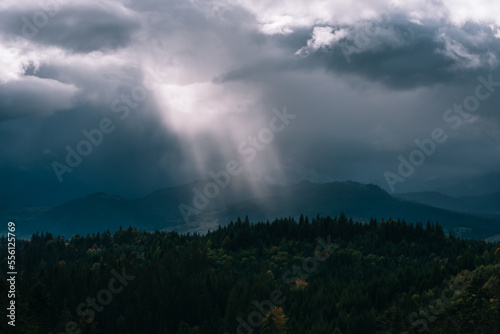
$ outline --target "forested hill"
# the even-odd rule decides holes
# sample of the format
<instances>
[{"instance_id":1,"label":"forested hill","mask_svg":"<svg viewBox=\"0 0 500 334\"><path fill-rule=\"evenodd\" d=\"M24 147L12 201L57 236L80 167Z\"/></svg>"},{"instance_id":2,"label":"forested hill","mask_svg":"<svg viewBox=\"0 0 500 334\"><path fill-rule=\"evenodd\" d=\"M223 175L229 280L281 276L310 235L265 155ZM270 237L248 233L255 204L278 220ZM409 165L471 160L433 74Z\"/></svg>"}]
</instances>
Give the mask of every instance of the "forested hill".
<instances>
[{"instance_id":1,"label":"forested hill","mask_svg":"<svg viewBox=\"0 0 500 334\"><path fill-rule=\"evenodd\" d=\"M252 223L240 220L205 235L181 235L174 232L140 232L133 228L122 229L113 234L74 236L69 240L46 233L33 235L30 241L18 240L17 251L18 282L16 333L165 333L177 334L202 333L295 333L299 334L408 333L500 333L500 245L472 240L464 240L445 235L438 224L412 225L400 221L356 223L342 215L337 218L324 217L276 220L271 223ZM7 309L7 280L0 279L0 308ZM5 319L0 324L0 333L9 333ZM3 267L0 276L8 271ZM4 237L1 246L6 247Z\"/></svg>"},{"instance_id":2,"label":"forested hill","mask_svg":"<svg viewBox=\"0 0 500 334\"><path fill-rule=\"evenodd\" d=\"M323 183L300 182L294 185L273 185L263 182L250 184L248 179L233 179L230 184L214 198L194 194L204 189L206 182L202 180L176 187L160 189L142 198L126 199L116 195L97 193L53 207L20 207L14 208L0 207L0 220L15 221L22 229L22 237L29 237L42 227L54 233L70 237L74 234L102 233L108 229L113 233L121 226L133 226L142 231L176 231L180 233L203 233L220 225L224 226L237 217L244 217L248 215L258 222L284 217L294 217L298 219L301 214L312 216L321 215L339 216L342 212L361 221L369 221L371 217L379 219L401 218L410 221L439 221L447 233L452 232L455 236L479 239L496 238L500 237L500 216L494 215L497 209L490 211L490 207L498 206L498 195L467 199L476 203L487 203L486 207L477 204L475 212L465 213L467 206L461 202L446 206L434 196L430 196L426 193L409 196L408 201L391 195L376 185L359 183L350 181ZM205 208L195 205L196 201L204 202Z\"/></svg>"}]
</instances>

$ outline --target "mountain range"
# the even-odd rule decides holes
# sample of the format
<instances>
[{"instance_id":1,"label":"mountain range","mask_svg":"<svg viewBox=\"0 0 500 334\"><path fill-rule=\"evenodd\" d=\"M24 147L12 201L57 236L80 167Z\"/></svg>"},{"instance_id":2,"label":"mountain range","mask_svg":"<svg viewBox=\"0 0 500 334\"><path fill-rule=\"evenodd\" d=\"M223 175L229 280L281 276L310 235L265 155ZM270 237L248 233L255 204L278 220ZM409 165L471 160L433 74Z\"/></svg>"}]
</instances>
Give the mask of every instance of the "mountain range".
<instances>
[{"instance_id":1,"label":"mountain range","mask_svg":"<svg viewBox=\"0 0 500 334\"><path fill-rule=\"evenodd\" d=\"M419 192L399 194L397 196L404 199L452 211L470 213L485 216L490 216L494 217L500 214L500 191L494 193L477 196L467 196L453 197L437 192Z\"/></svg>"},{"instance_id":2,"label":"mountain range","mask_svg":"<svg viewBox=\"0 0 500 334\"><path fill-rule=\"evenodd\" d=\"M50 207L0 207L0 216L3 221L15 220L19 237L30 237L35 231L47 231L69 237L76 233L83 234L117 230L121 226L125 228L130 225L146 231L163 230L174 230L182 233L191 232L203 233L241 218L249 217L250 221L271 221L276 218L293 216L297 219L302 215L312 218L318 216L338 216L343 212L348 216L361 221L369 221L371 217L379 220L400 219L415 223L439 222L447 232L462 237L495 240L500 234L500 192L480 196L454 197L435 192L411 193L391 195L376 185L350 182L313 183L306 181L291 185L280 185L234 178L225 188L207 188L208 180L202 180L180 186L160 189L140 198L128 199L115 195L100 192L59 205ZM182 203L184 210L184 216L180 209Z\"/></svg>"}]
</instances>

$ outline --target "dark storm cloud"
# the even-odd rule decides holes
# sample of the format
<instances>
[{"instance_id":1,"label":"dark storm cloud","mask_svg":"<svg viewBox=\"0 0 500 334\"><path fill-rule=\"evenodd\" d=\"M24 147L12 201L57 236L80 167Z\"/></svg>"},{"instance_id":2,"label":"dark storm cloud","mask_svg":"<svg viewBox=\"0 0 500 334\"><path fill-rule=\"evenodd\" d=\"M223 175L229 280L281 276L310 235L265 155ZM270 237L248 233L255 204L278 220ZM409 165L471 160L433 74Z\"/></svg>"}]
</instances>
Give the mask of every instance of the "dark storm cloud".
<instances>
[{"instance_id":1,"label":"dark storm cloud","mask_svg":"<svg viewBox=\"0 0 500 334\"><path fill-rule=\"evenodd\" d=\"M496 38L491 28L472 23L460 28L450 26L444 27L438 22L430 22L424 25L406 21L402 18L398 18L386 24L385 29L377 29L378 22L370 23L365 22L358 27L339 27L331 29L332 33L344 29L350 29L349 35L335 43L315 50L305 50L306 54L297 53L296 57L284 59L262 59L258 62L223 74L217 81L253 79L260 74L268 74L270 70L278 71L318 68L328 69L334 75L345 74L363 77L371 81L381 82L393 89L411 89L412 87L427 86L440 83L451 83L466 76L471 79L481 70L492 70L498 67L496 56L500 51L500 39ZM279 39L278 43L283 44L291 53L299 50L298 44L305 45L310 38L311 30L307 36L302 29L294 35Z\"/></svg>"},{"instance_id":2,"label":"dark storm cloud","mask_svg":"<svg viewBox=\"0 0 500 334\"><path fill-rule=\"evenodd\" d=\"M47 115L52 113L56 110L62 110L72 108L74 104L73 97L77 90L74 86L64 84L54 80L43 80L33 76L29 76L21 80L10 82L2 85L0 91L0 122L10 119L32 115ZM29 95L29 99L25 98Z\"/></svg>"},{"instance_id":3,"label":"dark storm cloud","mask_svg":"<svg viewBox=\"0 0 500 334\"><path fill-rule=\"evenodd\" d=\"M484 12L464 11L464 4L428 3L431 10L408 3L386 23L377 16L387 7L384 1L357 1L349 4L317 2L315 6L299 2L221 1L179 1L103 2L95 1L66 3L30 38L22 38L25 16L30 22L40 8L38 4L9 2L0 12L0 141L11 143L0 150L0 181L4 187L0 199L7 203L53 204L96 191L103 191L131 197L140 196L163 186L171 186L208 176L208 172L220 170L229 160L240 159L239 144L268 125L272 109L285 107L296 117L286 130L279 133L247 168L270 180L293 181L306 178L314 181L351 180L384 184L383 171L397 169L398 155L408 155L415 147L414 140L427 138L435 127L447 127L449 139L404 185L406 190L418 189L419 183L441 177L451 170L456 174L474 171L482 174L500 165L500 157L491 153L498 142L500 89L483 102L477 113L479 120L452 131L443 119L444 112L473 93L480 76L500 81L498 58L500 29L494 21L483 24ZM52 167L54 161L65 163L68 145L73 149L85 138L82 131L96 129L103 118L109 118L116 127L71 173L65 173L63 183L59 181ZM128 102L129 115L123 120L115 109L126 107ZM157 85L155 89L143 90L146 82Z\"/></svg>"},{"instance_id":4,"label":"dark storm cloud","mask_svg":"<svg viewBox=\"0 0 500 334\"><path fill-rule=\"evenodd\" d=\"M110 3L94 6L90 4L81 4L73 3L71 7L62 2L50 1L41 5L26 3L24 7L21 3L0 11L0 30L2 42L0 48L0 58L3 62L0 96L0 122L4 120L31 115L47 115L63 110L69 110L78 105L78 101L93 96L92 88L103 92L102 67L89 64L86 59L66 55L65 52L86 54L90 52L112 50L127 46L132 38L132 34L140 28L139 18L133 16L130 11ZM115 69L121 62L110 62L107 70L110 75L110 68L114 68L117 75L121 70Z\"/></svg>"},{"instance_id":5,"label":"dark storm cloud","mask_svg":"<svg viewBox=\"0 0 500 334\"><path fill-rule=\"evenodd\" d=\"M291 178L299 179L305 177L312 180L353 179L365 182L375 182L387 188L386 181L381 177L384 170L395 170L398 166L398 155L407 157L416 147L414 141L427 139L435 128L444 128L450 140L437 148L437 153L418 169L399 191L417 189L422 181L449 174L481 173L499 169L500 157L492 154L500 141L494 133L500 129L500 111L497 106L500 101L498 92L493 93L474 114L481 118L478 122L465 124L455 131L443 118L445 111L457 104L461 105L468 96L474 96L474 90L479 83L478 76L487 79L491 74L493 82L500 82L498 59L500 47L497 30L492 26L471 22L459 26L441 21L431 20L416 23L400 15L381 27L379 22L362 22L358 25L329 27L331 35L344 31L343 37L314 47L314 28L305 38L303 31L296 31L280 40L288 50L297 51L295 59L261 59L257 62L228 72L217 78L217 82L245 81L250 80L262 84L271 82L269 96L280 96L296 107L302 121L297 130L307 141L291 138L277 150L288 159L284 169ZM319 87L325 84L325 78L316 74L316 84L299 89L289 82L304 79L304 73L317 73L326 70L335 82L342 81L353 89L365 103L355 103L357 97L331 92L336 99L326 97ZM383 101L363 92L380 84L385 88L377 93ZM315 127L305 125L310 119L312 109L317 120ZM318 112L326 106L331 110L329 114ZM334 135L320 136L328 128ZM413 97L406 103L401 98L405 95ZM287 87L288 92L282 92L279 86ZM297 40L302 40L302 47L297 47ZM300 96L300 102L291 96ZM384 109L393 110L384 114ZM338 83L332 89L339 89ZM380 116L374 119L370 114Z\"/></svg>"},{"instance_id":6,"label":"dark storm cloud","mask_svg":"<svg viewBox=\"0 0 500 334\"><path fill-rule=\"evenodd\" d=\"M158 187L158 184L174 184L181 173L174 175L169 171L182 169L186 174L184 178L189 179L194 171L194 163L189 155L189 151L178 137L169 132L153 117L144 111L152 107L146 103L134 110L126 120L122 120L110 110L90 105L86 105L75 108L69 113L58 113L44 121L39 118L22 118L0 123L0 141L11 143L2 150L1 177L4 189L13 189L9 196L5 195L4 204L57 204L73 198L97 191L112 191L127 197L139 197ZM70 172L63 175L64 182L59 182L52 166L54 160L64 164L68 153L67 146L76 151L77 144L87 138L82 134L82 130L91 131L99 127L99 122L105 117L110 119L115 127L114 132L104 135L101 143L93 148L91 154L83 158L83 162ZM23 203L19 199L31 200ZM40 139L33 142L33 138Z\"/></svg>"},{"instance_id":7,"label":"dark storm cloud","mask_svg":"<svg viewBox=\"0 0 500 334\"><path fill-rule=\"evenodd\" d=\"M119 7L111 5L95 7L79 6L69 6L49 7L50 10L44 10L42 6L23 9L8 10L0 12L0 26L4 33L11 34L10 37L18 36L27 39L32 42L48 46L57 46L72 52L85 53L99 50L114 49L127 46L131 42L133 33L140 29L140 20L129 12Z\"/></svg>"}]
</instances>

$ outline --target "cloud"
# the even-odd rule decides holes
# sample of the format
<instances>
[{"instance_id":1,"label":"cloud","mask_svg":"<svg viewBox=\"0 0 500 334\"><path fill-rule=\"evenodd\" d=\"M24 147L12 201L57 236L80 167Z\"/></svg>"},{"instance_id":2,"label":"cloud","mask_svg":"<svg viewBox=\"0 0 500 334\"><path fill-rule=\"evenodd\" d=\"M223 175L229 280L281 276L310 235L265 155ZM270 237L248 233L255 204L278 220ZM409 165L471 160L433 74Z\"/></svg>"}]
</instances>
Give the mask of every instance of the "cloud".
<instances>
[{"instance_id":1,"label":"cloud","mask_svg":"<svg viewBox=\"0 0 500 334\"><path fill-rule=\"evenodd\" d=\"M1 86L0 95L0 121L15 118L31 115L48 115L54 112L62 110L68 110L74 106L73 98L79 89L72 85L67 85L57 81L49 79L41 79L36 77L28 76L20 80L12 80Z\"/></svg>"},{"instance_id":2,"label":"cloud","mask_svg":"<svg viewBox=\"0 0 500 334\"><path fill-rule=\"evenodd\" d=\"M341 1L329 2L318 0L308 1L307 3L284 1L286 0L275 1L271 4L265 1L256 1L244 0L236 2L229 1L228 3L236 3L255 15L259 24L260 30L268 34L289 34L303 28L311 28L315 26L355 26L364 21L379 21L388 19L395 15L403 15L411 22L426 23L430 21L441 22L455 26L461 26L469 22L481 24L500 22L496 13L500 9L500 5L489 0L481 0L473 2L463 0L423 1L414 0L408 1L376 0L363 0L348 2ZM270 30L266 27L275 27Z\"/></svg>"},{"instance_id":3,"label":"cloud","mask_svg":"<svg viewBox=\"0 0 500 334\"><path fill-rule=\"evenodd\" d=\"M491 68L497 64L497 59L494 53L488 51L482 55L472 53L461 43L450 38L443 34L442 34L437 37L438 41L442 43L443 47L437 50L441 54L454 61L452 68L465 70L470 69L477 69L482 67Z\"/></svg>"},{"instance_id":4,"label":"cloud","mask_svg":"<svg viewBox=\"0 0 500 334\"><path fill-rule=\"evenodd\" d=\"M48 115L54 112L62 110L69 109L75 105L73 100L79 89L74 85L47 78L41 78L34 76L46 59L52 55L57 53L52 50L42 55L27 47L25 43L20 43L17 48L0 46L0 122L9 119L21 117L29 115Z\"/></svg>"},{"instance_id":5,"label":"cloud","mask_svg":"<svg viewBox=\"0 0 500 334\"><path fill-rule=\"evenodd\" d=\"M332 47L348 35L348 31L345 29L341 29L336 31L331 27L327 26L325 27L314 27L311 39L307 41L307 46L300 49L294 54L298 55L302 55L306 56L315 51L321 48Z\"/></svg>"},{"instance_id":6,"label":"cloud","mask_svg":"<svg viewBox=\"0 0 500 334\"><path fill-rule=\"evenodd\" d=\"M415 138L425 138L433 128L443 126L442 113L474 92L478 76L491 74L498 81L499 23L495 10L499 5L480 0L477 4L461 1L404 1L395 6L389 1L374 0L325 2L224 0L114 1L59 1L59 9L42 9L36 0L16 1L7 0L0 3L0 140L14 143L11 147L0 150L0 181L11 188L20 183L26 189L56 201L98 190L138 196L161 186L169 186L208 176L209 171L221 170L226 162L239 157L238 144L267 126L273 108L286 108L298 116L286 131L279 133L248 168L265 178L277 180L284 175L290 180L309 178L316 180L352 179L365 182L377 182L384 170L393 168L399 154L413 148ZM418 180L428 179L450 168L457 172L474 168L484 172L500 163L497 157L478 148L488 140L498 140L490 134L499 127L498 96L493 94L478 110L478 120L450 136L450 143L415 175L414 188L418 187ZM114 122L116 130L60 185L50 166L54 160L64 161L66 145L74 146L83 138L82 130L95 128L105 116ZM136 89L148 82L155 85L122 121L111 108L117 102L123 107ZM26 21L43 20L44 12L48 22L36 26L37 34L23 37L23 28L30 30ZM467 138L467 168L459 164L461 138ZM50 194L44 194L50 182L57 183ZM22 190L15 197L22 203Z\"/></svg>"},{"instance_id":7,"label":"cloud","mask_svg":"<svg viewBox=\"0 0 500 334\"><path fill-rule=\"evenodd\" d=\"M117 2L99 2L95 1L83 2L69 2L52 0L41 5L31 2L15 4L11 6L6 6L0 15L0 25L7 35L25 38L33 43L54 46L73 52L85 53L100 50L122 48L131 42L133 33L139 30L140 24L140 17Z\"/></svg>"}]
</instances>

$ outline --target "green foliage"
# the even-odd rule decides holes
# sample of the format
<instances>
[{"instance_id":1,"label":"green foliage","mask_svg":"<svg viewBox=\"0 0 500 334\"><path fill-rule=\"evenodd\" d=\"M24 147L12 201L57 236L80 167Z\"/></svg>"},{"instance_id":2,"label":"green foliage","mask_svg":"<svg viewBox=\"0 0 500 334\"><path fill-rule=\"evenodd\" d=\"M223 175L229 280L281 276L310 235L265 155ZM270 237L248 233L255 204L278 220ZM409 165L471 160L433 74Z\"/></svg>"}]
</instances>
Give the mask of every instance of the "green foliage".
<instances>
[{"instance_id":1,"label":"green foliage","mask_svg":"<svg viewBox=\"0 0 500 334\"><path fill-rule=\"evenodd\" d=\"M425 320L428 333L500 333L500 255L495 255L498 245L446 236L439 224L408 224L403 221L355 222L342 215L338 218L324 217L302 217L297 224L292 218L254 224L245 219L204 235L180 235L174 232L141 232L133 228L121 229L113 234L106 232L101 235L74 236L69 240L46 233L33 235L30 241L17 240L17 333L64 333L66 323L74 321L84 333L235 333L239 325L238 318L246 321L250 313L257 311L255 302L267 301L274 290L279 289L287 300L262 316L262 325L253 333L332 333L354 334L418 332L419 327L410 321L411 314ZM137 277L98 312L90 323L76 312L78 305L107 288L114 269L120 273L121 269ZM462 281L464 288L445 294L447 304L439 301L446 281ZM6 267L0 272L0 307L5 309L7 304L5 278ZM329 235L338 248L325 250L315 238L326 240ZM324 258L311 270L303 265L308 258ZM290 284L282 279L284 272L298 267ZM4 320L0 325L0 333L8 332ZM2 237L0 245L6 248L6 240Z\"/></svg>"}]
</instances>

